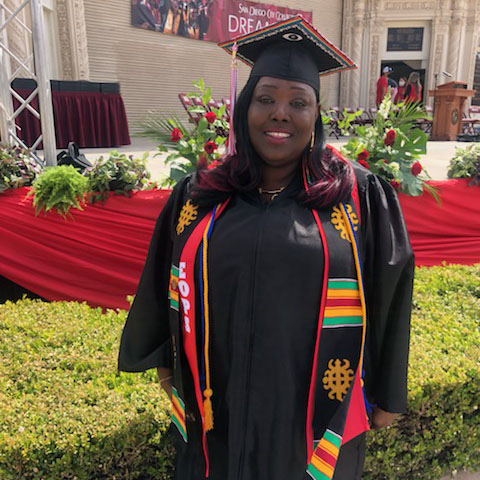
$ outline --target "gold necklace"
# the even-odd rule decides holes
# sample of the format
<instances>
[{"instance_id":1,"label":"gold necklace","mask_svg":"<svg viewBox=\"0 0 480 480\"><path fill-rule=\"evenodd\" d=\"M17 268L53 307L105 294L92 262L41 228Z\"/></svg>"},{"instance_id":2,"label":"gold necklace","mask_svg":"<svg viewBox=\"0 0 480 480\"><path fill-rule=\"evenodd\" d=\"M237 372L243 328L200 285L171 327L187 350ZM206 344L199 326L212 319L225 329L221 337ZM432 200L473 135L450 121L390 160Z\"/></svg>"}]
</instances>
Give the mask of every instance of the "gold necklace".
<instances>
[{"instance_id":1,"label":"gold necklace","mask_svg":"<svg viewBox=\"0 0 480 480\"><path fill-rule=\"evenodd\" d=\"M265 189L261 187L258 187L258 190L260 194L266 194L271 195L271 200L275 199L279 194L283 192L286 187L287 186L285 186L278 189L270 190Z\"/></svg>"}]
</instances>

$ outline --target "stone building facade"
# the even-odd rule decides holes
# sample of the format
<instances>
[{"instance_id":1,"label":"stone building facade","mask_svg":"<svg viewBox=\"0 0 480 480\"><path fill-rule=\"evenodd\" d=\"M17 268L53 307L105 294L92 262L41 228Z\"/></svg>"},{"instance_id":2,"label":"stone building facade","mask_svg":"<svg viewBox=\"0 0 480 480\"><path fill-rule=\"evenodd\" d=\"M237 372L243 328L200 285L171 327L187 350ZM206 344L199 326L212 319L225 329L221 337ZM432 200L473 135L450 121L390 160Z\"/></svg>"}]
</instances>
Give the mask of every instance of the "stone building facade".
<instances>
[{"instance_id":1,"label":"stone building facade","mask_svg":"<svg viewBox=\"0 0 480 480\"><path fill-rule=\"evenodd\" d=\"M477 54L480 50L480 0L433 0L429 1L383 0L345 0L344 4L343 31L342 46L361 67L355 71L342 74L340 100L342 105L356 107L371 107L375 105L376 82L380 74L382 65L397 65L401 68L403 64L413 70L421 70L424 74L424 100L428 103L433 102L427 91L448 81L455 80L467 83L469 88L473 87ZM390 30L396 28L412 28L423 29L423 44L421 50L413 51L388 51L388 35Z\"/></svg>"},{"instance_id":2,"label":"stone building facade","mask_svg":"<svg viewBox=\"0 0 480 480\"><path fill-rule=\"evenodd\" d=\"M326 77L321 81L322 101L326 106L354 107L374 107L376 83L383 65L392 65L398 74L416 70L421 71L424 84L425 102L432 103L427 90L447 81L458 80L467 83L469 88L474 86L476 59L480 51L480 0L268 0L268 3L312 12L314 26L331 41L353 58L360 69ZM130 127L134 131L150 111L182 116L184 113L177 97L178 93L192 91L192 82L202 78L214 91L214 96L220 98L228 96L230 59L214 43L198 41L141 29L131 26L131 0L43 0L49 47L51 78L63 80L88 80L102 82L119 82L127 110ZM393 30L406 28L421 32L421 48L402 50L396 45L394 49L390 49L389 36ZM31 48L23 33L12 26L8 32L10 45L14 52L27 54ZM239 84L245 83L249 69L242 65L239 71ZM2 0L10 9L20 4L22 0Z\"/></svg>"}]
</instances>

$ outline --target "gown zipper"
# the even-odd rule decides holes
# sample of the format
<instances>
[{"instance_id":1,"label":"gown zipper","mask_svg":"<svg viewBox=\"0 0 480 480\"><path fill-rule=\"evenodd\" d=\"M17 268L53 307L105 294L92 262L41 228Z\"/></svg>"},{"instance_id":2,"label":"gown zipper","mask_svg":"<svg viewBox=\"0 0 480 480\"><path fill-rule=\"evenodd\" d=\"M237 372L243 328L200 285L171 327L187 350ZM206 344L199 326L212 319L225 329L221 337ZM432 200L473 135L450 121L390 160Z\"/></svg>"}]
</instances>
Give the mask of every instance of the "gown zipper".
<instances>
[{"instance_id":1,"label":"gown zipper","mask_svg":"<svg viewBox=\"0 0 480 480\"><path fill-rule=\"evenodd\" d=\"M257 268L259 257L260 245L262 240L264 227L267 215L269 211L270 203L263 205L263 211L261 215L258 233L256 240L254 254L254 262L252 270L251 292L250 299L251 297L249 344L247 362L245 387L246 397L244 411L245 417L245 422L243 431L242 446L237 479L240 480L242 479L245 458L245 452L246 448L245 443L248 424L249 405L249 401L251 377L252 358L254 342L254 327L255 295L255 282L257 275Z\"/></svg>"}]
</instances>

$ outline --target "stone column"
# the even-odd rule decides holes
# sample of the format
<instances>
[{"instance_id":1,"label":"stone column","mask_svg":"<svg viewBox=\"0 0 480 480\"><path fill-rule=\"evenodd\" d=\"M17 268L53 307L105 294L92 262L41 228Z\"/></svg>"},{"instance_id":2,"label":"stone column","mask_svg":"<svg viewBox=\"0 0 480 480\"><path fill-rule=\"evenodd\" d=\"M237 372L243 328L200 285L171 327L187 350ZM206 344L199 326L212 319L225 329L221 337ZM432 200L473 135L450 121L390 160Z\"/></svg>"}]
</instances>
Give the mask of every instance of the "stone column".
<instances>
[{"instance_id":1,"label":"stone column","mask_svg":"<svg viewBox=\"0 0 480 480\"><path fill-rule=\"evenodd\" d=\"M60 40L60 54L64 80L88 80L90 75L87 40L87 34L85 17L84 0L57 0L57 13L58 29Z\"/></svg>"},{"instance_id":2,"label":"stone column","mask_svg":"<svg viewBox=\"0 0 480 480\"><path fill-rule=\"evenodd\" d=\"M452 17L450 25L448 56L447 67L448 72L452 74L454 79L458 79L459 70L460 47L463 31L466 25L465 4L464 0L456 0L453 4Z\"/></svg>"},{"instance_id":3,"label":"stone column","mask_svg":"<svg viewBox=\"0 0 480 480\"><path fill-rule=\"evenodd\" d=\"M442 12L440 11L434 19L432 31L432 48L429 63L429 74L430 84L423 87L426 91L435 89L435 74L439 74L437 77L439 84L445 83L446 78L441 73L442 71L447 70L446 64L448 39L450 19L450 12ZM433 97L427 95L427 103L431 106L433 106Z\"/></svg>"},{"instance_id":4,"label":"stone column","mask_svg":"<svg viewBox=\"0 0 480 480\"><path fill-rule=\"evenodd\" d=\"M353 60L357 65L361 66L362 60L362 50L365 25L365 4L362 0L357 0L354 5L354 13L352 29L351 48L351 55ZM359 68L351 73L351 77L349 101L349 106L355 109L359 107L361 79L361 74Z\"/></svg>"}]
</instances>

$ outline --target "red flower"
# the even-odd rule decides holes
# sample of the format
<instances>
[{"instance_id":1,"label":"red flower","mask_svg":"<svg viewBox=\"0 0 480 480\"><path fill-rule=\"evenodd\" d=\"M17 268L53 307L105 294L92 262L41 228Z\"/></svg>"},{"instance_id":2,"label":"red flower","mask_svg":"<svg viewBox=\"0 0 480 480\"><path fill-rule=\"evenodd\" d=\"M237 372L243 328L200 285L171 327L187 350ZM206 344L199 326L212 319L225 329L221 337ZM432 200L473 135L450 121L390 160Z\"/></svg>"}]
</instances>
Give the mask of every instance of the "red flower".
<instances>
[{"instance_id":1,"label":"red flower","mask_svg":"<svg viewBox=\"0 0 480 480\"><path fill-rule=\"evenodd\" d=\"M411 168L411 171L414 176L417 176L422 172L423 168L420 162L419 163L418 161L414 163Z\"/></svg>"},{"instance_id":2,"label":"red flower","mask_svg":"<svg viewBox=\"0 0 480 480\"><path fill-rule=\"evenodd\" d=\"M367 161L363 160L359 160L358 163L364 167L368 169L370 169L370 166Z\"/></svg>"},{"instance_id":3,"label":"red flower","mask_svg":"<svg viewBox=\"0 0 480 480\"><path fill-rule=\"evenodd\" d=\"M218 148L216 143L212 141L210 141L205 144L205 152L208 154L212 154Z\"/></svg>"},{"instance_id":4,"label":"red flower","mask_svg":"<svg viewBox=\"0 0 480 480\"><path fill-rule=\"evenodd\" d=\"M365 148L363 151L358 154L358 160L361 161L361 160L365 161L369 158L370 154Z\"/></svg>"},{"instance_id":5,"label":"red flower","mask_svg":"<svg viewBox=\"0 0 480 480\"><path fill-rule=\"evenodd\" d=\"M216 119L217 117L215 113L213 112L210 112L206 113L205 117L208 122L208 123L212 124Z\"/></svg>"},{"instance_id":6,"label":"red flower","mask_svg":"<svg viewBox=\"0 0 480 480\"><path fill-rule=\"evenodd\" d=\"M183 134L179 128L174 128L171 133L171 135L170 140L173 142L178 142L183 136Z\"/></svg>"},{"instance_id":7,"label":"red flower","mask_svg":"<svg viewBox=\"0 0 480 480\"><path fill-rule=\"evenodd\" d=\"M388 131L384 140L384 144L387 146L392 146L394 143L397 135L396 134L395 130L392 129Z\"/></svg>"},{"instance_id":8,"label":"red flower","mask_svg":"<svg viewBox=\"0 0 480 480\"><path fill-rule=\"evenodd\" d=\"M393 180L389 183L391 184L393 188L398 189L400 188L400 183L398 181L394 180Z\"/></svg>"}]
</instances>

